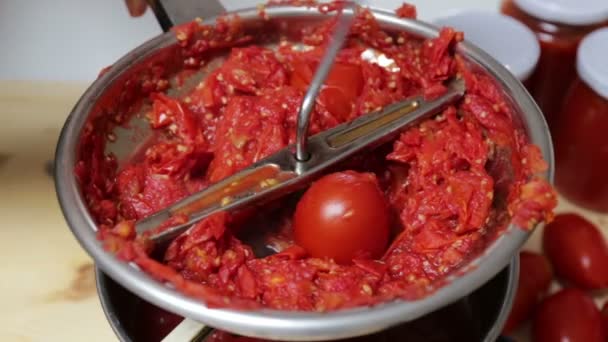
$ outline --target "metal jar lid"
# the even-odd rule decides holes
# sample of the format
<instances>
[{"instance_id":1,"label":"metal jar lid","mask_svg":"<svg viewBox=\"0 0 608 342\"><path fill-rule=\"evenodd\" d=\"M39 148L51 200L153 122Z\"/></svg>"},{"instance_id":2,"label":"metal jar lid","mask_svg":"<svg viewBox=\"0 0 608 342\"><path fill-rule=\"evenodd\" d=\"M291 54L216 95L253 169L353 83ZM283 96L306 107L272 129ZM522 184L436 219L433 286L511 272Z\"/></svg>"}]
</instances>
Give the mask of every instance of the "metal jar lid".
<instances>
[{"instance_id":1,"label":"metal jar lid","mask_svg":"<svg viewBox=\"0 0 608 342\"><path fill-rule=\"evenodd\" d=\"M540 45L533 32L525 25L510 17L496 12L475 10L455 10L440 16L433 21L436 25L453 27L464 32L466 40L470 41L486 51L501 63L521 81L526 80L536 68L540 55Z\"/></svg>"},{"instance_id":2,"label":"metal jar lid","mask_svg":"<svg viewBox=\"0 0 608 342\"><path fill-rule=\"evenodd\" d=\"M531 15L538 18L549 21L569 25L580 26L597 24L608 20L608 1L604 0L514 0L515 4L521 9Z\"/></svg>"},{"instance_id":3,"label":"metal jar lid","mask_svg":"<svg viewBox=\"0 0 608 342\"><path fill-rule=\"evenodd\" d=\"M579 47L577 55L577 69L579 77L592 89L602 97L608 99L608 28L603 28L593 32L583 39Z\"/></svg>"}]
</instances>

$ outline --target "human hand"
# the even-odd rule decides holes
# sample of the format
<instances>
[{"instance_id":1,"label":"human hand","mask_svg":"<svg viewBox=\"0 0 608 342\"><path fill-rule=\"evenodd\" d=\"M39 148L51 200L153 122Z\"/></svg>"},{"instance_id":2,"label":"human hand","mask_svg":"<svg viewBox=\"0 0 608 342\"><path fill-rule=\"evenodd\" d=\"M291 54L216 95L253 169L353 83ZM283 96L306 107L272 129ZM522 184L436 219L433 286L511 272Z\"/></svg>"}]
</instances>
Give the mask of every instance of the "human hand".
<instances>
[{"instance_id":1,"label":"human hand","mask_svg":"<svg viewBox=\"0 0 608 342\"><path fill-rule=\"evenodd\" d=\"M125 0L127 7L129 12L132 17L137 17L142 16L145 12L147 8L147 1L145 0Z\"/></svg>"}]
</instances>

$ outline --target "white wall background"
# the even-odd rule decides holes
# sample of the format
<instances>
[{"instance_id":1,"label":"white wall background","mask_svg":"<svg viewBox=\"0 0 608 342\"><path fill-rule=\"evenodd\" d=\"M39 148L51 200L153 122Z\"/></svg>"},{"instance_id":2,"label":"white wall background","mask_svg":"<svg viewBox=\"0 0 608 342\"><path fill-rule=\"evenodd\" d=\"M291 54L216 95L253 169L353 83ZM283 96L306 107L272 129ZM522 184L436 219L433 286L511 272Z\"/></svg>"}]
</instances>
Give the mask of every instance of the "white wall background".
<instances>
[{"instance_id":1,"label":"white wall background","mask_svg":"<svg viewBox=\"0 0 608 342\"><path fill-rule=\"evenodd\" d=\"M0 80L49 80L90 81L94 79L101 68L112 63L121 56L146 40L162 32L150 10L141 18L130 18L122 0L0 0ZM467 8L496 9L500 0L411 0L418 8L419 16L424 19L428 19L455 8ZM259 0L221 0L228 10L253 5L260 2ZM391 0L367 1L375 6L393 9L399 6L401 1Z\"/></svg>"}]
</instances>

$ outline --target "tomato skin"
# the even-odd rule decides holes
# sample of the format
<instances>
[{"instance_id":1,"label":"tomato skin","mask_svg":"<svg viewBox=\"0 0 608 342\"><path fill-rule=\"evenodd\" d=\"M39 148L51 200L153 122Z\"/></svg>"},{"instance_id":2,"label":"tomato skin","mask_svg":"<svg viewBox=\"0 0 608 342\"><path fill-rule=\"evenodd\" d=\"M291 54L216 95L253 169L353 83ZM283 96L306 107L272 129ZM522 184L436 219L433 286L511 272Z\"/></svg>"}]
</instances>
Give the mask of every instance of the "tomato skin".
<instances>
[{"instance_id":1,"label":"tomato skin","mask_svg":"<svg viewBox=\"0 0 608 342\"><path fill-rule=\"evenodd\" d=\"M326 257L331 258L340 263L350 263L353 258L377 258L381 256L387 247L390 223L388 204L373 174L346 171L331 174L323 177L314 183L306 192L297 205L294 218L294 235L296 243L303 248L313 257Z\"/></svg>"},{"instance_id":2,"label":"tomato skin","mask_svg":"<svg viewBox=\"0 0 608 342\"><path fill-rule=\"evenodd\" d=\"M557 215L554 220L544 228L543 237L543 248L545 253L549 258L558 276L583 289L603 289L608 288L608 246L602 234L596 226L584 218L576 214L570 213Z\"/></svg>"},{"instance_id":3,"label":"tomato skin","mask_svg":"<svg viewBox=\"0 0 608 342\"><path fill-rule=\"evenodd\" d=\"M342 120L348 120L355 102L362 90L364 81L361 66L342 63L336 63L331 69L319 94L319 102L323 104L330 113ZM294 70L290 79L290 84L295 87L303 91L306 91L314 75L314 69L309 62L295 60L294 63Z\"/></svg>"},{"instance_id":4,"label":"tomato skin","mask_svg":"<svg viewBox=\"0 0 608 342\"><path fill-rule=\"evenodd\" d=\"M593 300L585 294L582 290L574 288L566 288L546 298L540 305L537 310L533 324L533 336L535 342L560 342L564 341L573 342L605 342L604 332L602 328L602 321L600 313Z\"/></svg>"},{"instance_id":5,"label":"tomato skin","mask_svg":"<svg viewBox=\"0 0 608 342\"><path fill-rule=\"evenodd\" d=\"M516 294L510 314L503 330L503 333L508 335L524 321L531 317L536 305L547 292L551 283L553 277L553 273L548 259L543 255L523 250L520 254L520 267L518 285Z\"/></svg>"}]
</instances>

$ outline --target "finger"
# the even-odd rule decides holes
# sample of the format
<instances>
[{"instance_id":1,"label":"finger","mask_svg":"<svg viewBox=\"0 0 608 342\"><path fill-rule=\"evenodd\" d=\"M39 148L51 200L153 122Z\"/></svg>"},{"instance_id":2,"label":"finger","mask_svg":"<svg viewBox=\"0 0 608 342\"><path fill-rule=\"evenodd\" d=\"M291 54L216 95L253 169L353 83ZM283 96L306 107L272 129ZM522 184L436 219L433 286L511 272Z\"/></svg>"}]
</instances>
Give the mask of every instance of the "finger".
<instances>
[{"instance_id":1,"label":"finger","mask_svg":"<svg viewBox=\"0 0 608 342\"><path fill-rule=\"evenodd\" d=\"M146 0L126 0L126 4L129 11L130 15L134 17L138 17L144 14L146 10L147 6L147 4Z\"/></svg>"}]
</instances>

